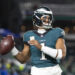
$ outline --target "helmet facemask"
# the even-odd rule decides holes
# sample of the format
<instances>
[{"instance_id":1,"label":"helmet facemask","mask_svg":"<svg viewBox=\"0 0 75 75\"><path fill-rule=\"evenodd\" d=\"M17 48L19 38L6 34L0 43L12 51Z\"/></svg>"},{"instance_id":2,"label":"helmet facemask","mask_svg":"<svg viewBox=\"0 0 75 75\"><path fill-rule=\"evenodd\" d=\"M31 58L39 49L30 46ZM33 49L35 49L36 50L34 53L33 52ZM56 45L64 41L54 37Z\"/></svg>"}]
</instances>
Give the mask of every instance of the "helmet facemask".
<instances>
[{"instance_id":1,"label":"helmet facemask","mask_svg":"<svg viewBox=\"0 0 75 75\"><path fill-rule=\"evenodd\" d=\"M52 25L53 18L53 14L51 10L47 10L43 8L39 8L41 9L36 9L38 10L34 11L33 20L33 25L35 25L37 27L41 28L48 29L52 28L51 23Z\"/></svg>"},{"instance_id":2,"label":"helmet facemask","mask_svg":"<svg viewBox=\"0 0 75 75\"><path fill-rule=\"evenodd\" d=\"M52 28L51 23L52 25L52 21L50 16L48 15L44 15L42 16L41 17L42 25L41 26L46 29Z\"/></svg>"}]
</instances>

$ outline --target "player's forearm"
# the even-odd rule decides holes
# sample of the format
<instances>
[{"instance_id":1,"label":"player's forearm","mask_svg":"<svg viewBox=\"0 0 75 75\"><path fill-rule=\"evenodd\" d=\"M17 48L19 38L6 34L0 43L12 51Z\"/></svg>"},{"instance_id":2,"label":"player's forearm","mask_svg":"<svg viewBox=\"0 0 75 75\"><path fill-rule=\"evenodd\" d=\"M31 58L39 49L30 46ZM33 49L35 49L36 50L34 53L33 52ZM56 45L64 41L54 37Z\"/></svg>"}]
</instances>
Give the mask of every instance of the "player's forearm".
<instances>
[{"instance_id":1,"label":"player's forearm","mask_svg":"<svg viewBox=\"0 0 75 75\"><path fill-rule=\"evenodd\" d=\"M29 59L30 55L29 54L25 55L21 52L19 52L15 57L19 62L23 64L24 63Z\"/></svg>"},{"instance_id":2,"label":"player's forearm","mask_svg":"<svg viewBox=\"0 0 75 75\"><path fill-rule=\"evenodd\" d=\"M66 49L65 40L61 38L59 38L56 43L56 49L62 49L62 58L65 58L66 54Z\"/></svg>"},{"instance_id":3,"label":"player's forearm","mask_svg":"<svg viewBox=\"0 0 75 75\"><path fill-rule=\"evenodd\" d=\"M14 45L14 47L11 51L11 53L19 62L24 63L29 59L29 54L30 56L28 49L29 49L28 45L25 49L23 49L21 53Z\"/></svg>"}]
</instances>

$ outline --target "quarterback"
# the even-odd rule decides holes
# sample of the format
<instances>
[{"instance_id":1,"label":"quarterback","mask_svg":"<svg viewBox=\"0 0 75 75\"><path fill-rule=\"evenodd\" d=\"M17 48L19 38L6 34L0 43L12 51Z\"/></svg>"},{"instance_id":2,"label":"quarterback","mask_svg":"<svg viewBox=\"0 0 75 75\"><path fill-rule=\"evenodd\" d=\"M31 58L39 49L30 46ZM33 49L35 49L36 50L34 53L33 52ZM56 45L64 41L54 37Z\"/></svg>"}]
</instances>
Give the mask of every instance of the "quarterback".
<instances>
[{"instance_id":1,"label":"quarterback","mask_svg":"<svg viewBox=\"0 0 75 75\"><path fill-rule=\"evenodd\" d=\"M22 51L21 52L19 51L14 47L11 52L12 54L13 55L14 55L16 59L22 63L25 63L29 58L31 61L31 66L32 64L31 71L31 75L61 75L62 71L59 65L61 59L62 60L66 55L66 49L64 37L65 35L65 31L64 33L63 29L59 28L54 28L52 27L53 17L53 12L49 9L46 7L42 7L38 8L38 9L34 11L33 18L32 17L34 28L36 29L25 32L23 39L24 43L24 47Z\"/></svg>"}]
</instances>

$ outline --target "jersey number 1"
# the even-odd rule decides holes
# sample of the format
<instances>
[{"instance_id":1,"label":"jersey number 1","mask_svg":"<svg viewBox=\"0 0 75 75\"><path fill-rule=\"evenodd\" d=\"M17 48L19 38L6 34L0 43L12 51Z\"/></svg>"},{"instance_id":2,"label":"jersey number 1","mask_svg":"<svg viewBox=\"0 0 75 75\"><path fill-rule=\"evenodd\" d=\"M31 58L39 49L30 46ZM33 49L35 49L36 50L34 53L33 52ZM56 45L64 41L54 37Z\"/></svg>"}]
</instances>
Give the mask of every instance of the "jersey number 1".
<instances>
[{"instance_id":1,"label":"jersey number 1","mask_svg":"<svg viewBox=\"0 0 75 75\"><path fill-rule=\"evenodd\" d=\"M42 56L40 60L47 60L45 57L45 55L42 51L42 55L40 56ZM42 46L46 45L44 44L46 43L41 43Z\"/></svg>"}]
</instances>

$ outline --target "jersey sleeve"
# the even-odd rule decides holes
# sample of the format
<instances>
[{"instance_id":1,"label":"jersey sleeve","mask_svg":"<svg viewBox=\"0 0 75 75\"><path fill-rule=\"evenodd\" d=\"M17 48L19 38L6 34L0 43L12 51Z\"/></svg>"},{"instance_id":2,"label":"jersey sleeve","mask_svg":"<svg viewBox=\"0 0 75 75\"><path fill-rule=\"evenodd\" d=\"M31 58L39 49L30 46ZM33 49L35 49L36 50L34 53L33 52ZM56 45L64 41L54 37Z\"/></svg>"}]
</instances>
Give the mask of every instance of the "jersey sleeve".
<instances>
[{"instance_id":1,"label":"jersey sleeve","mask_svg":"<svg viewBox=\"0 0 75 75\"><path fill-rule=\"evenodd\" d=\"M59 28L58 27L58 32L57 32L58 34L58 38L63 38L64 40L65 34L65 33L63 29Z\"/></svg>"},{"instance_id":2,"label":"jersey sleeve","mask_svg":"<svg viewBox=\"0 0 75 75\"><path fill-rule=\"evenodd\" d=\"M26 33L24 33L23 38L23 42L27 42L27 37Z\"/></svg>"},{"instance_id":3,"label":"jersey sleeve","mask_svg":"<svg viewBox=\"0 0 75 75\"><path fill-rule=\"evenodd\" d=\"M31 45L28 43L29 39L29 34L31 33L27 32L25 33L24 34L23 39L23 43L29 46Z\"/></svg>"},{"instance_id":4,"label":"jersey sleeve","mask_svg":"<svg viewBox=\"0 0 75 75\"><path fill-rule=\"evenodd\" d=\"M27 38L29 38L26 32L23 37L23 43L29 46L30 46L28 42L29 39Z\"/></svg>"}]
</instances>

